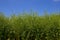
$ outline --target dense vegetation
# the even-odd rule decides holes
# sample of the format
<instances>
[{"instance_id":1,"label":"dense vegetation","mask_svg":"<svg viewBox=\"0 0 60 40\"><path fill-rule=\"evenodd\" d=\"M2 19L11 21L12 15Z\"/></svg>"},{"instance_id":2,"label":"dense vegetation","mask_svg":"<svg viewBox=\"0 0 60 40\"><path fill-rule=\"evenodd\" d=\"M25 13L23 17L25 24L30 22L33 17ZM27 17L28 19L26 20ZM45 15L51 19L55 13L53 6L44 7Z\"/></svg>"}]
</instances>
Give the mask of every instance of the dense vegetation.
<instances>
[{"instance_id":1,"label":"dense vegetation","mask_svg":"<svg viewBox=\"0 0 60 40\"><path fill-rule=\"evenodd\" d=\"M58 15L55 14L53 15L54 14L50 15L39 16L35 14L30 15L28 14L24 15L26 14L22 15L15 16L17 15L12 15L11 17L7 17L1 14L0 15L0 40L60 40L60 14Z\"/></svg>"}]
</instances>

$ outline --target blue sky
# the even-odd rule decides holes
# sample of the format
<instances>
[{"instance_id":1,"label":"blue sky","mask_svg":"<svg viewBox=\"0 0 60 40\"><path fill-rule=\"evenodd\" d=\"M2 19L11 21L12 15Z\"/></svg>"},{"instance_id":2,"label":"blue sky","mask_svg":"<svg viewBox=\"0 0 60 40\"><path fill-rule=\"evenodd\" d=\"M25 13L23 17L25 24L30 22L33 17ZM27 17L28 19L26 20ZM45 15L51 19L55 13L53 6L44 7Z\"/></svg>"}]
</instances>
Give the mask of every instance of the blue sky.
<instances>
[{"instance_id":1,"label":"blue sky","mask_svg":"<svg viewBox=\"0 0 60 40\"><path fill-rule=\"evenodd\" d=\"M60 11L60 0L0 0L0 12L4 12L4 14L8 16L12 14L12 12L16 14L18 14L20 12L27 11L25 12L30 12L32 8L33 11L37 11L41 16L43 14L44 10L48 11L49 13L53 12L57 12Z\"/></svg>"}]
</instances>

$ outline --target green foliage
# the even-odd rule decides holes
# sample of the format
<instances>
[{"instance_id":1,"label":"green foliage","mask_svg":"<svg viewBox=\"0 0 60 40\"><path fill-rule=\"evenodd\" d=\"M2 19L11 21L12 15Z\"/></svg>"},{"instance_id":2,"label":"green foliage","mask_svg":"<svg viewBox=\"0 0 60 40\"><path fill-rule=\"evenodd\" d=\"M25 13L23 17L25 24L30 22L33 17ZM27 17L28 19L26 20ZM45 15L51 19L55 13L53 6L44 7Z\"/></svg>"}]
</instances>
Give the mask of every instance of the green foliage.
<instances>
[{"instance_id":1,"label":"green foliage","mask_svg":"<svg viewBox=\"0 0 60 40\"><path fill-rule=\"evenodd\" d=\"M14 40L60 40L60 15L55 15L57 14L51 15L47 15L47 14L43 16L39 16L36 14L29 15L29 14L20 15L16 16L17 15L12 15L11 17L7 17L2 14L0 14L0 40L9 40L7 39Z\"/></svg>"}]
</instances>

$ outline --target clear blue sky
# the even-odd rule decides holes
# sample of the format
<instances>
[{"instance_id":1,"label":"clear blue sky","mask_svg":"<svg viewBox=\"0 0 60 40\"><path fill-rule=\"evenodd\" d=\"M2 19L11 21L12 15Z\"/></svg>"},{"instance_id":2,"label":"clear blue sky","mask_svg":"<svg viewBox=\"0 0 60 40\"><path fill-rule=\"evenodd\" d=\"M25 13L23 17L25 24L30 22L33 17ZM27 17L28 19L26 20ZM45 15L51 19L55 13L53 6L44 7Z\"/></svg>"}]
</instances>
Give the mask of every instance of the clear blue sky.
<instances>
[{"instance_id":1,"label":"clear blue sky","mask_svg":"<svg viewBox=\"0 0 60 40\"><path fill-rule=\"evenodd\" d=\"M44 11L45 10L49 12L55 12L60 11L60 0L0 0L0 12L4 12L4 14L9 16L10 15L12 14L12 11L16 13L16 14L20 12L23 12L25 9L26 12L30 12L31 8L33 11L36 11L40 14L42 14Z\"/></svg>"}]
</instances>

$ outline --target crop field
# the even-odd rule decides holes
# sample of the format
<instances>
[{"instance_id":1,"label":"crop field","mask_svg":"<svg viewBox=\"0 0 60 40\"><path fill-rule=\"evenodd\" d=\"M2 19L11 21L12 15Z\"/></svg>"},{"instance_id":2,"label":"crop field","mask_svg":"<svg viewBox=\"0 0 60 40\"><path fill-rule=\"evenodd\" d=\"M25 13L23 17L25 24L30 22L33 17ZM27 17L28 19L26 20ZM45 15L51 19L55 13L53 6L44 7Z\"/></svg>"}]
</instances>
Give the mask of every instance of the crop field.
<instances>
[{"instance_id":1,"label":"crop field","mask_svg":"<svg viewBox=\"0 0 60 40\"><path fill-rule=\"evenodd\" d=\"M0 14L0 40L60 40L60 14L55 14L47 15L47 14L43 16L40 16L36 14L29 15L31 14L17 15L19 16L13 15L9 17L4 16L6 15Z\"/></svg>"}]
</instances>

